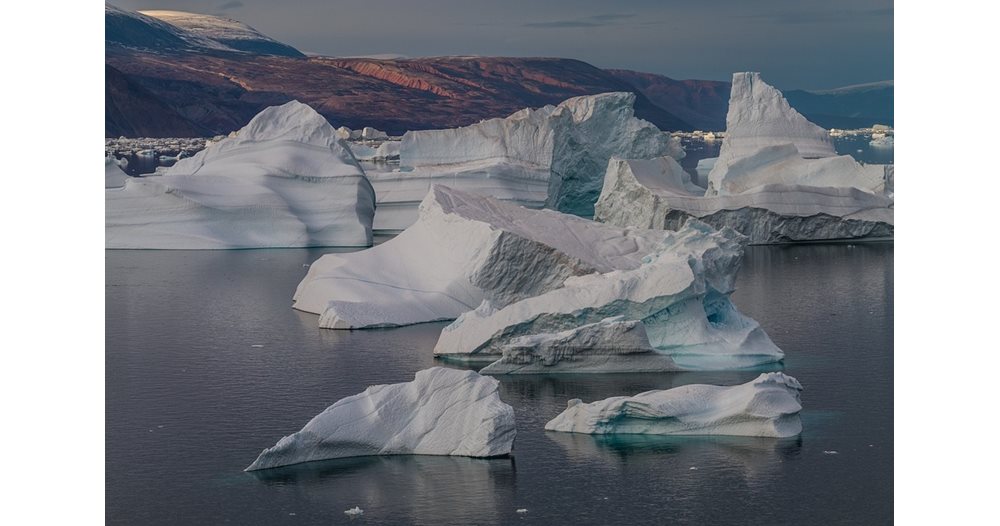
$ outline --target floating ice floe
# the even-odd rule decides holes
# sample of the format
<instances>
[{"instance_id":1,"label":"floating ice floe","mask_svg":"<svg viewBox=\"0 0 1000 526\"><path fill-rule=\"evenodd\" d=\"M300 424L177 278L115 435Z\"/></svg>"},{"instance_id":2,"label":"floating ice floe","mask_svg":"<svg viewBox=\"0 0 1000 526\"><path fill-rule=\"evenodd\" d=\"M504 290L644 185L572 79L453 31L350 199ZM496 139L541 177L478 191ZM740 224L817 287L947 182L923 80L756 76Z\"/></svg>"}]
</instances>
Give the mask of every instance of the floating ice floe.
<instances>
[{"instance_id":1,"label":"floating ice floe","mask_svg":"<svg viewBox=\"0 0 1000 526\"><path fill-rule=\"evenodd\" d=\"M679 369L737 369L779 362L784 355L756 322L740 313L729 300L743 255L742 236L730 229L716 230L693 219L677 232L663 232L657 245L642 258L641 264L569 277L558 287L498 307L487 300L474 310L464 313L442 331L434 350L436 357L466 363L495 363L484 370L510 371L512 362L532 358L536 369L544 367L546 354L561 354L564 358L582 360L590 370L600 370L605 356L559 351L560 344L574 339L581 332L596 341L613 340L616 326L605 319L614 315L624 321L641 321L653 352L671 358ZM608 363L608 369L619 372L634 367L636 371L647 370L654 361L651 355L641 352L620 355ZM662 359L658 366L662 371L674 364ZM644 235L655 231L641 230L631 233ZM522 350L535 345L538 351ZM562 368L573 369L569 362Z\"/></svg>"},{"instance_id":2,"label":"floating ice floe","mask_svg":"<svg viewBox=\"0 0 1000 526\"><path fill-rule=\"evenodd\" d=\"M763 82L756 73L736 73L734 77L725 137L719 158L699 164L699 175L710 166L706 192L693 184L674 159L634 160L613 157L609 162L601 195L595 207L595 219L624 227L677 229L691 216L718 228L729 226L749 237L752 244L838 239L891 238L893 233L892 165L862 165L849 156L836 156L825 130L809 122L789 106L777 90Z\"/></svg>"},{"instance_id":3,"label":"floating ice floe","mask_svg":"<svg viewBox=\"0 0 1000 526\"><path fill-rule=\"evenodd\" d=\"M298 432L283 438L274 446L264 450L246 470L251 471L313 461L354 456L411 454L480 457L496 457L510 454L516 432L513 408L499 399L497 380L469 371L435 367L417 372L412 382L372 386L359 394L340 400L315 417Z\"/></svg>"},{"instance_id":4,"label":"floating ice floe","mask_svg":"<svg viewBox=\"0 0 1000 526\"><path fill-rule=\"evenodd\" d=\"M871 147L875 148L886 149L890 149L894 147L894 136L881 134L881 137L875 137L873 133L873 139L869 143Z\"/></svg>"},{"instance_id":5,"label":"floating ice floe","mask_svg":"<svg viewBox=\"0 0 1000 526\"><path fill-rule=\"evenodd\" d=\"M566 277L640 267L642 257L654 251L665 235L661 232L624 229L549 210L534 210L435 184L420 206L420 220L395 238L362 252L326 255L313 263L294 295L294 308L320 315L320 327L342 329L396 326L455 318L486 300L498 307L563 286Z\"/></svg>"},{"instance_id":6,"label":"floating ice floe","mask_svg":"<svg viewBox=\"0 0 1000 526\"><path fill-rule=\"evenodd\" d=\"M378 212L375 228L379 230L402 230L416 220L417 206L434 183L444 183L461 190L489 196L534 208L546 207L589 217L600 190L607 161L613 155L629 158L647 158L669 155L681 158L684 154L679 142L650 123L634 117L634 94L621 92L571 98L556 106L521 110L505 118L497 118L455 129L411 131L404 134L399 152L400 172L371 174L378 198Z\"/></svg>"},{"instance_id":7,"label":"floating ice floe","mask_svg":"<svg viewBox=\"0 0 1000 526\"><path fill-rule=\"evenodd\" d=\"M180 160L158 177L131 178L122 189L106 190L106 248L199 249L328 246L367 246L371 244L371 224L374 213L374 191L360 166L326 120L307 105L295 101L265 109L240 130L212 144L194 156Z\"/></svg>"},{"instance_id":8,"label":"floating ice floe","mask_svg":"<svg viewBox=\"0 0 1000 526\"><path fill-rule=\"evenodd\" d=\"M637 372L661 372L678 370L677 366L669 356L655 352L651 346L643 322L635 320L624 320L620 316L556 333L534 334L515 338L502 349L502 358L482 369L480 374L596 373Z\"/></svg>"},{"instance_id":9,"label":"floating ice floe","mask_svg":"<svg viewBox=\"0 0 1000 526\"><path fill-rule=\"evenodd\" d=\"M589 403L576 399L570 400L566 410L546 424L545 430L593 434L703 435L723 435L785 438L800 435L802 428L799 412L802 408L799 394L803 387L795 378L777 372L762 374L753 381L738 386L688 385L666 390L649 391L630 397L620 396Z\"/></svg>"}]
</instances>

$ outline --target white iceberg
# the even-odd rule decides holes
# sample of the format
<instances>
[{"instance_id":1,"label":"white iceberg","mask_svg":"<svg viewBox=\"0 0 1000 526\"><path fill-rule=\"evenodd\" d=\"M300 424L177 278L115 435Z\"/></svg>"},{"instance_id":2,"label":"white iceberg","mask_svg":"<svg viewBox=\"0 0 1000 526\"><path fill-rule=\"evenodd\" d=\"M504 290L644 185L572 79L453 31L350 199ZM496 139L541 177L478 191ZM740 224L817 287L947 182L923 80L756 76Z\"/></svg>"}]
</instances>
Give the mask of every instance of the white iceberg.
<instances>
[{"instance_id":1,"label":"white iceberg","mask_svg":"<svg viewBox=\"0 0 1000 526\"><path fill-rule=\"evenodd\" d=\"M624 229L549 210L533 210L435 184L420 206L420 220L395 238L362 252L325 255L310 266L308 273L296 290L294 308L320 315L320 327L339 329L396 326L455 318L486 300L497 307L558 288L570 276L640 267L642 257L654 251L664 237L662 232Z\"/></svg>"},{"instance_id":2,"label":"white iceberg","mask_svg":"<svg viewBox=\"0 0 1000 526\"><path fill-rule=\"evenodd\" d=\"M691 216L718 228L728 226L747 236L751 244L760 244L818 240L892 238L893 230L892 165L863 165L847 155L836 156L827 131L811 123L789 106L779 91L763 82L757 73L735 73L725 135L719 157L698 162L699 179L709 169L706 191L694 185L676 162L666 157L653 160L612 158L609 162L601 195L595 207L595 219L624 227L677 229Z\"/></svg>"},{"instance_id":3,"label":"white iceberg","mask_svg":"<svg viewBox=\"0 0 1000 526\"><path fill-rule=\"evenodd\" d=\"M669 356L657 353L650 345L643 322L634 320L627 320L617 317L556 333L536 334L516 338L502 348L502 358L482 369L480 374L599 373L632 372L661 372L678 370L677 366Z\"/></svg>"},{"instance_id":4,"label":"white iceberg","mask_svg":"<svg viewBox=\"0 0 1000 526\"><path fill-rule=\"evenodd\" d=\"M374 455L447 455L477 457L496 457L510 454L516 433L513 408L500 400L497 380L469 371L435 367L417 372L413 381L404 383L372 386L361 393L338 401L308 422L301 430L278 441L276 445L263 451L245 471L251 471L327 459Z\"/></svg>"},{"instance_id":5,"label":"white iceberg","mask_svg":"<svg viewBox=\"0 0 1000 526\"><path fill-rule=\"evenodd\" d=\"M604 189L595 207L595 220L622 227L678 230L691 216L717 228L730 227L748 237L751 244L843 239L892 238L893 232L892 166L864 166L867 176L858 179L868 181L875 192L853 187L816 186L775 182L753 187L736 194L704 196L691 185L684 170L671 157L651 160L630 160L612 159L609 163ZM839 156L821 161L839 162ZM789 164L803 160L795 156ZM773 176L780 182L780 172ZM795 148L788 145L776 149Z\"/></svg>"},{"instance_id":6,"label":"white iceberg","mask_svg":"<svg viewBox=\"0 0 1000 526\"><path fill-rule=\"evenodd\" d=\"M503 359L504 348L523 342L519 337L572 330L615 316L642 322L651 347L658 353L670 357L679 368L692 370L737 369L779 362L784 355L756 322L740 313L729 299L743 255L742 236L730 229L716 231L703 223L693 220L676 232L662 232L661 240L653 250L647 250L638 267L621 266L614 270L569 277L557 288L497 307L486 300L475 310L464 313L442 331L434 350L438 358L467 363L488 363ZM640 230L643 234L656 231Z\"/></svg>"},{"instance_id":7,"label":"white iceberg","mask_svg":"<svg viewBox=\"0 0 1000 526\"><path fill-rule=\"evenodd\" d=\"M361 167L327 121L307 105L294 101L264 110L239 131L206 147L194 156L182 159L158 177L131 178L122 189L106 190L106 248L199 249L328 246L370 246L375 194Z\"/></svg>"},{"instance_id":8,"label":"white iceberg","mask_svg":"<svg viewBox=\"0 0 1000 526\"><path fill-rule=\"evenodd\" d=\"M129 177L123 170L120 164L113 156L106 156L106 169L105 188L108 189L124 187L129 178Z\"/></svg>"},{"instance_id":9,"label":"white iceberg","mask_svg":"<svg viewBox=\"0 0 1000 526\"><path fill-rule=\"evenodd\" d=\"M433 183L444 183L461 190L489 196L534 208L546 207L583 216L591 216L608 159L613 155L631 158L648 158L666 155L684 156L679 140L634 115L634 94L621 92L571 98L558 105L518 111L506 118L496 118L456 129L411 131L404 134L400 148L400 172L372 178L378 197L379 216L376 220L376 229L401 230L416 220L416 207Z\"/></svg>"},{"instance_id":10,"label":"white iceberg","mask_svg":"<svg viewBox=\"0 0 1000 526\"><path fill-rule=\"evenodd\" d=\"M551 431L593 434L700 435L719 435L787 438L800 434L802 429L799 413L802 409L800 398L801 385L795 378L778 372L762 374L751 382L736 386L688 385L666 390L653 390L629 397L614 397L587 404L578 399L569 400L566 410L546 424L545 429Z\"/></svg>"},{"instance_id":11,"label":"white iceberg","mask_svg":"<svg viewBox=\"0 0 1000 526\"><path fill-rule=\"evenodd\" d=\"M758 72L736 72L733 76L724 137L717 164L725 164L731 160L747 156L763 147L789 143L794 144L804 158L817 158L835 156L836 152L827 130L811 122L791 107L780 91L764 82Z\"/></svg>"},{"instance_id":12,"label":"white iceberg","mask_svg":"<svg viewBox=\"0 0 1000 526\"><path fill-rule=\"evenodd\" d=\"M894 148L894 136L890 135L883 135L876 138L873 134L873 139L869 143L871 147L881 149L890 149Z\"/></svg>"},{"instance_id":13,"label":"white iceberg","mask_svg":"<svg viewBox=\"0 0 1000 526\"><path fill-rule=\"evenodd\" d=\"M351 142L347 143L352 153L357 160L362 161L385 161L399 158L400 141L388 140L377 145L358 142ZM371 174L369 178L371 181Z\"/></svg>"},{"instance_id":14,"label":"white iceberg","mask_svg":"<svg viewBox=\"0 0 1000 526\"><path fill-rule=\"evenodd\" d=\"M370 127L364 127L361 132L361 138L370 140L377 139L384 139L388 138L388 134L386 132Z\"/></svg>"}]
</instances>

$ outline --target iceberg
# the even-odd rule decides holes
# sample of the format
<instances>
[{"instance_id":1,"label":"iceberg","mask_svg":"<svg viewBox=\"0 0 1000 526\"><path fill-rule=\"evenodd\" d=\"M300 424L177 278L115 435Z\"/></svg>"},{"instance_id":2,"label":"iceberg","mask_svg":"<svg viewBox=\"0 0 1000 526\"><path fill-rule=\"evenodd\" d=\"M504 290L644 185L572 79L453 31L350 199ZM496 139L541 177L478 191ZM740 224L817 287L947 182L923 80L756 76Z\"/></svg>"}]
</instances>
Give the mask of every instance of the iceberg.
<instances>
[{"instance_id":1,"label":"iceberg","mask_svg":"<svg viewBox=\"0 0 1000 526\"><path fill-rule=\"evenodd\" d=\"M561 287L567 277L639 267L642 258L662 242L663 232L624 229L549 210L531 210L506 202L435 185L423 200L418 221L395 238L362 252L325 255L313 263L294 294L294 308L320 315L319 324L323 328L350 329L394 326L453 319L487 300L496 307Z\"/></svg>"},{"instance_id":2,"label":"iceberg","mask_svg":"<svg viewBox=\"0 0 1000 526\"><path fill-rule=\"evenodd\" d=\"M265 109L240 130L206 147L194 156L182 159L156 177L130 178L123 188L106 190L106 248L195 249L331 246L371 246L375 198L373 189L360 165L326 120L307 105L294 101Z\"/></svg>"},{"instance_id":3,"label":"iceberg","mask_svg":"<svg viewBox=\"0 0 1000 526\"><path fill-rule=\"evenodd\" d=\"M532 208L545 207L582 216L592 216L594 203L600 191L603 173L609 158L613 155L631 158L648 158L666 155L684 157L680 141L633 114L634 93L618 92L571 98L555 106L521 110L505 118L496 118L456 129L409 131L403 136L399 151L400 172L372 177L379 198L376 228L382 230L402 230L416 220L416 207L433 183L445 183L458 189L509 201Z\"/></svg>"},{"instance_id":4,"label":"iceberg","mask_svg":"<svg viewBox=\"0 0 1000 526\"><path fill-rule=\"evenodd\" d=\"M699 180L708 169L706 191L695 185L672 158L630 159L616 157L609 160L602 191L595 206L595 219L622 227L678 229L691 216L718 228L728 226L747 236L751 244L844 239L891 239L894 230L892 185L893 169L892 165L864 165L846 155L836 156L828 133L792 109L779 91L763 82L757 73L735 73L725 135L719 157L698 162Z\"/></svg>"},{"instance_id":5,"label":"iceberg","mask_svg":"<svg viewBox=\"0 0 1000 526\"><path fill-rule=\"evenodd\" d=\"M275 446L264 450L245 471L252 471L327 459L374 455L446 455L489 458L510 455L516 432L513 408L500 400L497 380L469 371L435 367L417 372L412 382L372 386L359 394L339 400L307 423L301 430L278 441Z\"/></svg>"},{"instance_id":6,"label":"iceberg","mask_svg":"<svg viewBox=\"0 0 1000 526\"><path fill-rule=\"evenodd\" d=\"M794 144L803 157L810 158L831 157L837 155L827 130L811 122L791 107L780 91L764 82L758 72L738 72L733 74L731 91L726 122L726 129L717 164L722 165L753 153L763 147L790 143Z\"/></svg>"},{"instance_id":7,"label":"iceberg","mask_svg":"<svg viewBox=\"0 0 1000 526\"><path fill-rule=\"evenodd\" d=\"M499 362L497 370L510 365L512 355L527 342L519 337L560 333L618 316L627 321L641 321L654 352L670 357L679 369L696 370L737 369L781 362L784 354L770 339L757 322L739 312L729 299L743 255L743 236L728 228L718 231L696 220L691 220L677 232L662 232L656 248L646 249L640 265L570 276L560 286L498 307L487 299L474 310L464 313L443 329L434 350L435 356L446 360L471 364ZM543 341L573 338L572 332L542 337ZM652 230L640 230L643 234L657 232Z\"/></svg>"},{"instance_id":8,"label":"iceberg","mask_svg":"<svg viewBox=\"0 0 1000 526\"><path fill-rule=\"evenodd\" d=\"M123 188L130 177L125 173L117 160L113 156L109 155L106 158L106 170L105 189Z\"/></svg>"},{"instance_id":9,"label":"iceberg","mask_svg":"<svg viewBox=\"0 0 1000 526\"><path fill-rule=\"evenodd\" d=\"M801 384L794 378L779 372L762 374L750 382L738 386L688 385L666 390L654 390L627 397L614 397L590 403L584 403L579 399L570 400L565 411L547 423L545 429L551 431L592 434L697 435L718 435L787 438L800 434L802 429L799 413L802 409L800 398Z\"/></svg>"},{"instance_id":10,"label":"iceberg","mask_svg":"<svg viewBox=\"0 0 1000 526\"><path fill-rule=\"evenodd\" d=\"M717 228L730 227L748 237L751 244L763 244L818 240L891 238L893 234L892 166L865 166L863 178L874 192L852 187L815 186L774 182L732 194L706 196L694 190L682 168L672 158L661 158L652 160L632 160L612 159L609 163L604 189L595 207L595 220L622 227L678 230L691 216Z\"/></svg>"},{"instance_id":11,"label":"iceberg","mask_svg":"<svg viewBox=\"0 0 1000 526\"><path fill-rule=\"evenodd\" d=\"M679 369L670 357L655 352L649 343L644 324L640 321L617 317L555 333L539 334L517 337L502 349L502 358L482 369L481 374L597 373L632 372L657 372L674 371Z\"/></svg>"},{"instance_id":12,"label":"iceberg","mask_svg":"<svg viewBox=\"0 0 1000 526\"><path fill-rule=\"evenodd\" d=\"M361 138L369 140L380 139L384 139L388 138L388 134L386 132L370 127L364 127L361 132Z\"/></svg>"}]
</instances>

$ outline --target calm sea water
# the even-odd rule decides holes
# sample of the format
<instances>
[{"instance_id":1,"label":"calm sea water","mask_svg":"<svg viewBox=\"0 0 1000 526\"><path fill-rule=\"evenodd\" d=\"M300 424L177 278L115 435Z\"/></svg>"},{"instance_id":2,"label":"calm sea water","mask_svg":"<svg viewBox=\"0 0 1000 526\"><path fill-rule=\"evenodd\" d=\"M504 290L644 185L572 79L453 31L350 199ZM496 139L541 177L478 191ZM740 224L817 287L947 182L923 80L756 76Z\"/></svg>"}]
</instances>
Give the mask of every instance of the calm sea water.
<instances>
[{"instance_id":1,"label":"calm sea water","mask_svg":"<svg viewBox=\"0 0 1000 526\"><path fill-rule=\"evenodd\" d=\"M735 384L751 380L757 372L736 372L501 378L501 397L516 409L518 431L513 458L492 460L428 457L355 458L308 464L251 475L242 471L262 449L299 428L330 404L374 384L410 381L417 370L436 365L430 354L443 323L373 331L318 330L316 317L290 309L292 292L312 261L329 250L165 251L106 251L106 508L108 524L494 524L884 524L892 521L893 471L893 244L750 247L734 298L740 309L758 320L787 355L784 369L803 383L802 437L789 440L691 437L605 440L588 436L544 432L544 423L562 410L571 397L591 400L692 383ZM365 514L352 520L342 512L357 505Z\"/></svg>"}]
</instances>

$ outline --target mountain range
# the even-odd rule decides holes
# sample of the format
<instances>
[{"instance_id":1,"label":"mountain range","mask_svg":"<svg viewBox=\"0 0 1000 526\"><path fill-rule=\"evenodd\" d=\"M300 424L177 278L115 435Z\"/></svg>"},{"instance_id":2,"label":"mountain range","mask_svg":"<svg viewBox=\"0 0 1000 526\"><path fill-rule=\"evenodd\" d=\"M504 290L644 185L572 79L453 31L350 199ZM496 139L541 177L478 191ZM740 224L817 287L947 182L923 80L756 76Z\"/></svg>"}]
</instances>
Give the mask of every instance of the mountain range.
<instances>
[{"instance_id":1,"label":"mountain range","mask_svg":"<svg viewBox=\"0 0 1000 526\"><path fill-rule=\"evenodd\" d=\"M625 70L601 69L579 60L541 57L344 58L309 56L238 21L216 16L170 11L131 12L106 4L105 30L106 84L105 136L189 137L224 134L241 127L263 108L296 99L313 107L334 125L355 128L372 126L398 135L408 130L462 126L489 118L505 116L523 108L558 103L570 97L613 91L629 91L636 94L636 114L665 130L724 130L730 83L710 80L675 80L665 76ZM787 91L788 100L810 118L891 124L892 84L823 92Z\"/></svg>"}]
</instances>

